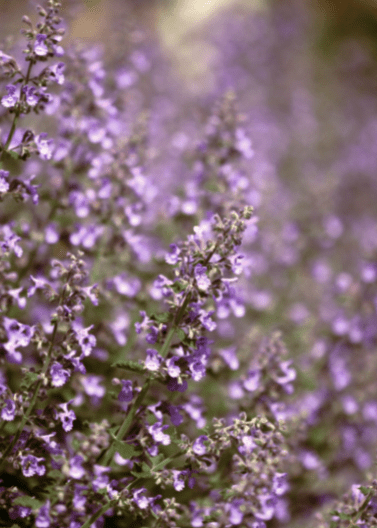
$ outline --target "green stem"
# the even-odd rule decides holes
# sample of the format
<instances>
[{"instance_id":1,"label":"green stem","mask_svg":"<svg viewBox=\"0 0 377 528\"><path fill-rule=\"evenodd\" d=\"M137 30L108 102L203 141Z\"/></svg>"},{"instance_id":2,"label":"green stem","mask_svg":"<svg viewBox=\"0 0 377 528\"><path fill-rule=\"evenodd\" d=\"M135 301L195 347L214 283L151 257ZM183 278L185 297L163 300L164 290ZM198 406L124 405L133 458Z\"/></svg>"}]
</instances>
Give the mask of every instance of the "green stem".
<instances>
[{"instance_id":1,"label":"green stem","mask_svg":"<svg viewBox=\"0 0 377 528\"><path fill-rule=\"evenodd\" d=\"M151 381L152 380L148 379L133 404L118 432L116 436L116 440L121 441L124 436L128 433L132 426L134 417L148 390ZM115 442L113 441L111 445L108 449L104 456L103 460L102 465L107 466L109 465L116 451Z\"/></svg>"},{"instance_id":2,"label":"green stem","mask_svg":"<svg viewBox=\"0 0 377 528\"><path fill-rule=\"evenodd\" d=\"M371 498L372 498L374 491L375 490L370 490L363 503L360 507L356 516L353 520L352 518L351 525L350 523L349 528L353 528L357 526L356 524L358 520L360 520L361 517L363 513L367 507Z\"/></svg>"},{"instance_id":3,"label":"green stem","mask_svg":"<svg viewBox=\"0 0 377 528\"><path fill-rule=\"evenodd\" d=\"M57 330L58 322L57 324L57 320L54 325L53 332L48 353L41 372L39 381L38 381L34 391L33 397L29 405L24 414L17 432L14 437L13 440L2 455L2 459L0 463L0 471L1 471L6 461L7 456L12 450L19 438L29 417L33 410L37 400L41 386L42 386L44 375L47 371L48 368L51 361L51 354Z\"/></svg>"},{"instance_id":4,"label":"green stem","mask_svg":"<svg viewBox=\"0 0 377 528\"><path fill-rule=\"evenodd\" d=\"M90 528L93 523L100 517L109 509L116 504L116 500L111 500L101 508L86 521L81 527L82 528Z\"/></svg>"}]
</instances>

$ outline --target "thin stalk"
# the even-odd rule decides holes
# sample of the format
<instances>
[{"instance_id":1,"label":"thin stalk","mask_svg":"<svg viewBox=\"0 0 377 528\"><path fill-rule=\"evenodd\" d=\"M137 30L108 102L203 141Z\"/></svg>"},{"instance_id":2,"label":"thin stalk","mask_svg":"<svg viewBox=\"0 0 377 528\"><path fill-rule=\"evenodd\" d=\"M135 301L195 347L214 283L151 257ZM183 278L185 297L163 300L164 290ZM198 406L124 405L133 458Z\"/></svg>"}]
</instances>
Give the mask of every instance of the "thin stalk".
<instances>
[{"instance_id":1,"label":"thin stalk","mask_svg":"<svg viewBox=\"0 0 377 528\"><path fill-rule=\"evenodd\" d=\"M48 368L51 361L51 354L54 343L58 325L57 320L54 324L53 332L48 353L41 372L40 377L35 388L33 396L31 401L29 405L24 414L19 427L12 441L2 455L2 459L0 463L0 471L1 471L6 461L7 456L12 450L19 438L29 417L33 410L37 400L39 392L43 382L44 375L47 371Z\"/></svg>"},{"instance_id":2,"label":"thin stalk","mask_svg":"<svg viewBox=\"0 0 377 528\"><path fill-rule=\"evenodd\" d=\"M117 503L116 502L115 500L111 500L101 508L86 521L81 527L82 528L90 528L92 524L108 510Z\"/></svg>"}]
</instances>

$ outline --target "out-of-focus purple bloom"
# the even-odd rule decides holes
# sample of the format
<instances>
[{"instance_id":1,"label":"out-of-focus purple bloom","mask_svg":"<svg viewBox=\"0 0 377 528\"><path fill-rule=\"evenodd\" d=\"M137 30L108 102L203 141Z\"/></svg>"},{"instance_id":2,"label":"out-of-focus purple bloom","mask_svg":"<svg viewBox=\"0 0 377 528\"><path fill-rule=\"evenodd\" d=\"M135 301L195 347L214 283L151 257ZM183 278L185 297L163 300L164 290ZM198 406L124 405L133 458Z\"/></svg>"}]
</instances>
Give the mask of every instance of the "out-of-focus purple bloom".
<instances>
[{"instance_id":1,"label":"out-of-focus purple bloom","mask_svg":"<svg viewBox=\"0 0 377 528\"><path fill-rule=\"evenodd\" d=\"M85 329L81 328L77 325L72 325L77 339L85 357L88 357L90 354L97 341L95 336L90 334L89 332L93 327L95 325L91 325Z\"/></svg>"},{"instance_id":2,"label":"out-of-focus purple bloom","mask_svg":"<svg viewBox=\"0 0 377 528\"><path fill-rule=\"evenodd\" d=\"M169 376L172 378L176 378L181 374L181 370L179 366L175 365L175 362L180 359L179 358L178 356L174 356L166 360L166 364Z\"/></svg>"},{"instance_id":3,"label":"out-of-focus purple bloom","mask_svg":"<svg viewBox=\"0 0 377 528\"><path fill-rule=\"evenodd\" d=\"M42 133L35 137L35 142L38 149L39 156L44 160L49 160L52 158L53 140L51 139L47 139L47 133Z\"/></svg>"},{"instance_id":4,"label":"out-of-focus purple bloom","mask_svg":"<svg viewBox=\"0 0 377 528\"><path fill-rule=\"evenodd\" d=\"M14 401L6 398L5 403L5 407L2 408L1 413L1 418L6 421L13 421L15 417L16 406Z\"/></svg>"},{"instance_id":5,"label":"out-of-focus purple bloom","mask_svg":"<svg viewBox=\"0 0 377 528\"><path fill-rule=\"evenodd\" d=\"M82 468L82 463L84 460L82 456L79 455L73 456L70 461L70 467L69 474L71 478L76 479L81 479L85 473L85 471L83 467Z\"/></svg>"},{"instance_id":6,"label":"out-of-focus purple bloom","mask_svg":"<svg viewBox=\"0 0 377 528\"><path fill-rule=\"evenodd\" d=\"M49 513L50 509L50 500L47 500L45 505L44 505L40 508L37 516L35 522L35 526L38 528L49 528L50 526L50 517Z\"/></svg>"},{"instance_id":7,"label":"out-of-focus purple bloom","mask_svg":"<svg viewBox=\"0 0 377 528\"><path fill-rule=\"evenodd\" d=\"M269 520L274 516L276 500L276 496L267 494L265 495L261 495L258 497L260 504L261 510L254 514L256 518L264 521Z\"/></svg>"},{"instance_id":8,"label":"out-of-focus purple bloom","mask_svg":"<svg viewBox=\"0 0 377 528\"><path fill-rule=\"evenodd\" d=\"M49 68L49 74L50 78L56 82L58 83L56 84L62 85L63 84L65 79L63 73L65 68L65 64L62 62L60 62L50 67Z\"/></svg>"},{"instance_id":9,"label":"out-of-focus purple bloom","mask_svg":"<svg viewBox=\"0 0 377 528\"><path fill-rule=\"evenodd\" d=\"M162 356L159 354L157 350L153 349L147 349L147 357L145 361L145 366L148 370L153 371L157 371L159 368L163 360Z\"/></svg>"},{"instance_id":10,"label":"out-of-focus purple bloom","mask_svg":"<svg viewBox=\"0 0 377 528\"><path fill-rule=\"evenodd\" d=\"M204 442L208 440L208 437L205 435L201 435L195 440L193 444L192 449L195 454L199 456L206 454L207 450L206 445L205 447Z\"/></svg>"},{"instance_id":11,"label":"out-of-focus purple bloom","mask_svg":"<svg viewBox=\"0 0 377 528\"><path fill-rule=\"evenodd\" d=\"M208 292L209 287L211 286L211 282L207 275L206 276L207 267L204 266L200 264L199 264L195 266L194 270L194 274L198 288L199 290L203 291Z\"/></svg>"},{"instance_id":12,"label":"out-of-focus purple bloom","mask_svg":"<svg viewBox=\"0 0 377 528\"><path fill-rule=\"evenodd\" d=\"M284 375L280 376L275 376L274 378L276 382L282 385L286 384L296 379L296 372L295 370L292 366L291 368L292 360L288 360L280 363L280 368Z\"/></svg>"},{"instance_id":13,"label":"out-of-focus purple bloom","mask_svg":"<svg viewBox=\"0 0 377 528\"><path fill-rule=\"evenodd\" d=\"M62 409L62 411L57 413L60 420L61 420L64 431L68 432L72 430L73 426L73 422L76 418L74 411L70 410L68 410L68 406L69 402L61 404L57 405Z\"/></svg>"},{"instance_id":14,"label":"out-of-focus purple bloom","mask_svg":"<svg viewBox=\"0 0 377 528\"><path fill-rule=\"evenodd\" d=\"M254 440L252 436L248 435L244 435L241 439L243 445L238 446L238 451L244 456L248 455L254 450L257 445Z\"/></svg>"},{"instance_id":15,"label":"out-of-focus purple bloom","mask_svg":"<svg viewBox=\"0 0 377 528\"><path fill-rule=\"evenodd\" d=\"M163 430L168 428L170 426L168 425L162 425L162 422L159 421L154 424L153 425L148 427L148 430L151 435L156 443L161 443L164 445L168 445L171 443L171 439L169 435L163 433Z\"/></svg>"},{"instance_id":16,"label":"out-of-focus purple bloom","mask_svg":"<svg viewBox=\"0 0 377 528\"><path fill-rule=\"evenodd\" d=\"M51 380L52 385L56 387L60 387L64 385L66 383L70 376L70 372L68 370L64 369L62 365L60 363L56 362L51 366L50 370Z\"/></svg>"},{"instance_id":17,"label":"out-of-focus purple bloom","mask_svg":"<svg viewBox=\"0 0 377 528\"><path fill-rule=\"evenodd\" d=\"M8 192L9 188L8 178L9 176L9 171L5 171L0 169L0 193L3 193Z\"/></svg>"},{"instance_id":18,"label":"out-of-focus purple bloom","mask_svg":"<svg viewBox=\"0 0 377 528\"><path fill-rule=\"evenodd\" d=\"M6 87L8 94L7 96L3 96L1 100L1 104L6 108L13 108L16 104L18 102L19 96L19 89L15 86L11 84L10 84L6 86Z\"/></svg>"},{"instance_id":19,"label":"out-of-focus purple bloom","mask_svg":"<svg viewBox=\"0 0 377 528\"><path fill-rule=\"evenodd\" d=\"M287 479L287 473L280 473L278 472L274 475L273 480L273 485L272 489L274 493L278 496L285 494L288 490L289 489L289 485Z\"/></svg>"},{"instance_id":20,"label":"out-of-focus purple bloom","mask_svg":"<svg viewBox=\"0 0 377 528\"><path fill-rule=\"evenodd\" d=\"M142 488L137 490L133 490L133 498L135 502L140 509L145 509L147 508L149 503L148 499L145 495L146 488Z\"/></svg>"},{"instance_id":21,"label":"out-of-focus purple bloom","mask_svg":"<svg viewBox=\"0 0 377 528\"><path fill-rule=\"evenodd\" d=\"M81 378L81 382L83 386L85 393L89 396L94 397L101 398L105 395L106 389L102 386L98 384L103 381L103 377L92 374L89 375L85 375Z\"/></svg>"},{"instance_id":22,"label":"out-of-focus purple bloom","mask_svg":"<svg viewBox=\"0 0 377 528\"><path fill-rule=\"evenodd\" d=\"M232 526L238 525L242 522L243 518L243 514L241 510L240 511L240 506L244 503L244 499L234 499L232 502L227 505L228 506L229 516L229 521Z\"/></svg>"},{"instance_id":23,"label":"out-of-focus purple bloom","mask_svg":"<svg viewBox=\"0 0 377 528\"><path fill-rule=\"evenodd\" d=\"M231 347L233 348L219 350L219 353L231 370L237 370L239 367L239 361L235 353L236 349L235 347Z\"/></svg>"},{"instance_id":24,"label":"out-of-focus purple bloom","mask_svg":"<svg viewBox=\"0 0 377 528\"><path fill-rule=\"evenodd\" d=\"M171 265L175 265L179 260L179 256L181 252L181 251L177 245L175 244L170 244L171 253L167 254L166 253L165 260L166 262Z\"/></svg>"},{"instance_id":25,"label":"out-of-focus purple bloom","mask_svg":"<svg viewBox=\"0 0 377 528\"><path fill-rule=\"evenodd\" d=\"M132 401L133 397L132 381L128 380L121 380L122 384L122 388L118 396L118 400L122 402L128 402Z\"/></svg>"},{"instance_id":26,"label":"out-of-focus purple bloom","mask_svg":"<svg viewBox=\"0 0 377 528\"><path fill-rule=\"evenodd\" d=\"M171 421L174 426L178 426L183 422L183 418L179 411L180 407L181 406L177 406L169 405L168 409L170 416Z\"/></svg>"},{"instance_id":27,"label":"out-of-focus purple bloom","mask_svg":"<svg viewBox=\"0 0 377 528\"><path fill-rule=\"evenodd\" d=\"M36 39L34 45L34 51L36 55L42 57L47 55L49 51L47 45L46 47L45 40L47 39L47 35L43 34L37 34Z\"/></svg>"},{"instance_id":28,"label":"out-of-focus purple bloom","mask_svg":"<svg viewBox=\"0 0 377 528\"><path fill-rule=\"evenodd\" d=\"M254 392L259 386L261 375L259 370L250 370L247 375L246 379L243 382L243 386L246 390L250 392Z\"/></svg>"},{"instance_id":29,"label":"out-of-focus purple bloom","mask_svg":"<svg viewBox=\"0 0 377 528\"><path fill-rule=\"evenodd\" d=\"M38 458L32 455L27 455L22 458L22 464L21 462L22 471L25 477L31 477L35 475L41 476L45 474L46 470L45 466L41 464L44 460L44 457Z\"/></svg>"}]
</instances>

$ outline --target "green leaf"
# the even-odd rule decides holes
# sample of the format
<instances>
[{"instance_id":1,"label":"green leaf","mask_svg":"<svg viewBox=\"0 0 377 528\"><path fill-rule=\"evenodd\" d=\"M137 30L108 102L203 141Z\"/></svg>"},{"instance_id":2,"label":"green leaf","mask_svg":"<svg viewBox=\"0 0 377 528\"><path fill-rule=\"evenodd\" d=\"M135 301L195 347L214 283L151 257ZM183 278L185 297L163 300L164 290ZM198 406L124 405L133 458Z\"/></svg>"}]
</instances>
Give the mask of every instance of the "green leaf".
<instances>
[{"instance_id":1,"label":"green leaf","mask_svg":"<svg viewBox=\"0 0 377 528\"><path fill-rule=\"evenodd\" d=\"M145 369L142 365L137 362L133 361L126 361L122 362L118 362L111 365L113 367L124 369L135 372L143 372L146 370Z\"/></svg>"},{"instance_id":2,"label":"green leaf","mask_svg":"<svg viewBox=\"0 0 377 528\"><path fill-rule=\"evenodd\" d=\"M369 487L365 486L359 486L359 490L363 493L364 496L366 496L370 493L371 489Z\"/></svg>"},{"instance_id":3,"label":"green leaf","mask_svg":"<svg viewBox=\"0 0 377 528\"><path fill-rule=\"evenodd\" d=\"M8 150L9 151L5 151L10 157L16 160L20 159L19 158L19 154L18 153L14 151Z\"/></svg>"},{"instance_id":4,"label":"green leaf","mask_svg":"<svg viewBox=\"0 0 377 528\"><path fill-rule=\"evenodd\" d=\"M176 334L178 338L181 342L185 340L186 336L185 332L181 328L177 328L175 331Z\"/></svg>"},{"instance_id":5,"label":"green leaf","mask_svg":"<svg viewBox=\"0 0 377 528\"><path fill-rule=\"evenodd\" d=\"M151 476L151 472L135 472L131 471L131 474L137 478L141 478L139 479L146 478L150 478Z\"/></svg>"},{"instance_id":6,"label":"green leaf","mask_svg":"<svg viewBox=\"0 0 377 528\"><path fill-rule=\"evenodd\" d=\"M34 509L39 509L43 504L44 503L32 497L28 496L22 496L15 499L14 498L13 504L31 508Z\"/></svg>"},{"instance_id":7,"label":"green leaf","mask_svg":"<svg viewBox=\"0 0 377 528\"><path fill-rule=\"evenodd\" d=\"M141 452L136 450L132 445L128 444L117 439L116 439L115 435L114 435L110 433L110 434L114 440L114 442L115 450L125 459L130 459L135 456L136 456L142 453Z\"/></svg>"},{"instance_id":8,"label":"green leaf","mask_svg":"<svg viewBox=\"0 0 377 528\"><path fill-rule=\"evenodd\" d=\"M166 312L159 314L153 314L153 318L157 321L163 323L165 323L169 321L171 317L171 314Z\"/></svg>"},{"instance_id":9,"label":"green leaf","mask_svg":"<svg viewBox=\"0 0 377 528\"><path fill-rule=\"evenodd\" d=\"M34 372L28 371L24 376L22 381L21 384L21 388L28 388L39 379L39 375L38 374Z\"/></svg>"}]
</instances>

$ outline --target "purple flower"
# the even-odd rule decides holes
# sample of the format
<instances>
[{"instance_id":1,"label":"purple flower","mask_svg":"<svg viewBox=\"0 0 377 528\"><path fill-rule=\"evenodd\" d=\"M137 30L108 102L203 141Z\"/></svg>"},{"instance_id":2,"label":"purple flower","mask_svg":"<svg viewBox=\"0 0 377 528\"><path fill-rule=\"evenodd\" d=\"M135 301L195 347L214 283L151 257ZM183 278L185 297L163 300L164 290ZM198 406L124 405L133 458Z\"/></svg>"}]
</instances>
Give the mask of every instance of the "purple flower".
<instances>
[{"instance_id":1,"label":"purple flower","mask_svg":"<svg viewBox=\"0 0 377 528\"><path fill-rule=\"evenodd\" d=\"M85 473L85 471L82 467L83 457L79 455L75 455L77 456L72 457L70 461L70 467L69 474L71 478L77 479L81 479Z\"/></svg>"},{"instance_id":2,"label":"purple flower","mask_svg":"<svg viewBox=\"0 0 377 528\"><path fill-rule=\"evenodd\" d=\"M270 520L274 516L277 499L275 495L265 494L267 495L260 495L258 498L260 502L260 506L261 508L259 512L255 513L255 517L260 520Z\"/></svg>"},{"instance_id":3,"label":"purple flower","mask_svg":"<svg viewBox=\"0 0 377 528\"><path fill-rule=\"evenodd\" d=\"M205 435L201 435L195 440L193 444L192 449L195 454L199 456L206 454L207 450L206 445L205 447L204 442L208 440L208 437Z\"/></svg>"},{"instance_id":4,"label":"purple flower","mask_svg":"<svg viewBox=\"0 0 377 528\"><path fill-rule=\"evenodd\" d=\"M35 137L35 142L38 149L39 156L44 160L50 160L52 156L53 140L51 139L47 139L47 133L42 133Z\"/></svg>"},{"instance_id":5,"label":"purple flower","mask_svg":"<svg viewBox=\"0 0 377 528\"><path fill-rule=\"evenodd\" d=\"M3 193L8 192L9 188L8 178L9 176L9 172L0 169L0 193Z\"/></svg>"},{"instance_id":6,"label":"purple flower","mask_svg":"<svg viewBox=\"0 0 377 528\"><path fill-rule=\"evenodd\" d=\"M44 458L38 458L32 455L29 455L22 457L22 464L21 462L22 471L25 477L31 477L35 475L39 475L40 476L44 475L46 470L45 466L41 465L40 466L41 462L44 462Z\"/></svg>"},{"instance_id":7,"label":"purple flower","mask_svg":"<svg viewBox=\"0 0 377 528\"><path fill-rule=\"evenodd\" d=\"M8 95L3 97L2 96L1 103L2 105L7 108L13 108L16 104L18 101L19 95L18 93L19 91L17 87L11 84L10 84L6 86L8 93Z\"/></svg>"},{"instance_id":8,"label":"purple flower","mask_svg":"<svg viewBox=\"0 0 377 528\"><path fill-rule=\"evenodd\" d=\"M172 378L176 378L181 374L181 370L175 363L179 358L178 356L174 356L166 360L166 364L169 376Z\"/></svg>"},{"instance_id":9,"label":"purple flower","mask_svg":"<svg viewBox=\"0 0 377 528\"><path fill-rule=\"evenodd\" d=\"M176 378L169 378L167 386L168 390L172 392L178 391L179 392L185 392L187 389L188 385L186 380L182 380L182 383L179 383Z\"/></svg>"},{"instance_id":10,"label":"purple flower","mask_svg":"<svg viewBox=\"0 0 377 528\"><path fill-rule=\"evenodd\" d=\"M194 274L198 288L199 290L203 291L208 292L209 287L211 286L211 282L207 275L206 276L207 267L204 266L200 264L196 265L194 270Z\"/></svg>"},{"instance_id":11,"label":"purple flower","mask_svg":"<svg viewBox=\"0 0 377 528\"><path fill-rule=\"evenodd\" d=\"M63 72L65 68L65 64L63 62L59 62L49 68L49 72L50 78L56 82L57 82L57 84L61 85L63 84L65 79L64 76Z\"/></svg>"},{"instance_id":12,"label":"purple flower","mask_svg":"<svg viewBox=\"0 0 377 528\"><path fill-rule=\"evenodd\" d=\"M294 368L289 366L292 364L292 360L287 360L289 361L285 361L280 364L280 368L284 375L280 376L275 376L275 378L274 378L276 382L282 385L286 384L292 381L296 378L296 372Z\"/></svg>"},{"instance_id":13,"label":"purple flower","mask_svg":"<svg viewBox=\"0 0 377 528\"><path fill-rule=\"evenodd\" d=\"M15 417L16 406L14 401L6 398L5 403L5 407L2 408L1 413L1 418L6 421L13 421Z\"/></svg>"},{"instance_id":14,"label":"purple flower","mask_svg":"<svg viewBox=\"0 0 377 528\"><path fill-rule=\"evenodd\" d=\"M241 510L240 511L240 506L244 503L244 499L235 499L228 505L229 515L229 521L232 526L237 525L238 525L242 522L243 518L243 514Z\"/></svg>"},{"instance_id":15,"label":"purple flower","mask_svg":"<svg viewBox=\"0 0 377 528\"><path fill-rule=\"evenodd\" d=\"M12 520L16 520L18 518L24 518L28 517L31 513L31 508L23 506L17 505L11 508L9 512L9 516Z\"/></svg>"},{"instance_id":16,"label":"purple flower","mask_svg":"<svg viewBox=\"0 0 377 528\"><path fill-rule=\"evenodd\" d=\"M122 402L130 402L133 398L132 381L128 380L121 380L122 384L122 388L118 396L118 400Z\"/></svg>"},{"instance_id":17,"label":"purple flower","mask_svg":"<svg viewBox=\"0 0 377 528\"><path fill-rule=\"evenodd\" d=\"M105 394L106 391L104 387L98 384L103 380L102 376L92 375L87 375L82 377L81 380L84 390L87 395L91 397L102 398Z\"/></svg>"},{"instance_id":18,"label":"purple flower","mask_svg":"<svg viewBox=\"0 0 377 528\"><path fill-rule=\"evenodd\" d=\"M272 488L274 493L278 496L283 495L289 488L289 486L287 480L287 473L280 473L278 472L274 475L273 480L273 486Z\"/></svg>"},{"instance_id":19,"label":"purple flower","mask_svg":"<svg viewBox=\"0 0 377 528\"><path fill-rule=\"evenodd\" d=\"M174 426L178 426L183 422L183 418L181 414L179 412L180 406L176 407L178 406L169 405L168 409L170 416L171 421Z\"/></svg>"},{"instance_id":20,"label":"purple flower","mask_svg":"<svg viewBox=\"0 0 377 528\"><path fill-rule=\"evenodd\" d=\"M73 327L77 339L85 357L89 356L93 348L96 344L96 336L89 334L89 331L93 328L93 324L86 328L80 328L77 324Z\"/></svg>"},{"instance_id":21,"label":"purple flower","mask_svg":"<svg viewBox=\"0 0 377 528\"><path fill-rule=\"evenodd\" d=\"M173 485L175 490L177 491L181 491L185 488L185 483L186 471L183 471L173 470Z\"/></svg>"},{"instance_id":22,"label":"purple flower","mask_svg":"<svg viewBox=\"0 0 377 528\"><path fill-rule=\"evenodd\" d=\"M225 362L231 370L237 370L239 367L239 361L235 353L236 349L235 347L231 347L233 348L219 350L219 353Z\"/></svg>"},{"instance_id":23,"label":"purple flower","mask_svg":"<svg viewBox=\"0 0 377 528\"><path fill-rule=\"evenodd\" d=\"M206 372L206 368L201 361L197 360L194 360L190 365L189 367L191 372L191 375L193 380L198 382L199 381L204 377Z\"/></svg>"},{"instance_id":24,"label":"purple flower","mask_svg":"<svg viewBox=\"0 0 377 528\"><path fill-rule=\"evenodd\" d=\"M247 391L252 392L256 390L258 388L261 376L260 371L258 370L250 370L248 373L246 378L243 383L243 386Z\"/></svg>"},{"instance_id":25,"label":"purple flower","mask_svg":"<svg viewBox=\"0 0 377 528\"><path fill-rule=\"evenodd\" d=\"M75 414L72 410L68 410L68 405L70 402L61 404L57 405L64 411L60 412L57 412L58 416L61 420L63 429L67 432L72 430L73 426L73 422L76 418Z\"/></svg>"},{"instance_id":26,"label":"purple flower","mask_svg":"<svg viewBox=\"0 0 377 528\"><path fill-rule=\"evenodd\" d=\"M243 445L239 446L238 450L241 454L245 456L250 454L256 446L256 444L254 441L253 437L249 435L243 435L241 439Z\"/></svg>"},{"instance_id":27,"label":"purple flower","mask_svg":"<svg viewBox=\"0 0 377 528\"><path fill-rule=\"evenodd\" d=\"M181 251L176 244L170 244L171 253L167 254L166 253L165 260L166 262L171 265L175 265L179 260L179 256L181 252Z\"/></svg>"},{"instance_id":28,"label":"purple flower","mask_svg":"<svg viewBox=\"0 0 377 528\"><path fill-rule=\"evenodd\" d=\"M33 86L25 86L22 91L25 95L27 104L32 107L33 107L38 103L39 99L40 98L38 93L36 92L36 88Z\"/></svg>"},{"instance_id":29,"label":"purple flower","mask_svg":"<svg viewBox=\"0 0 377 528\"><path fill-rule=\"evenodd\" d=\"M43 34L38 34L35 41L34 46L34 51L37 56L45 56L47 55L49 51L45 43L45 41L47 37L47 35Z\"/></svg>"},{"instance_id":30,"label":"purple flower","mask_svg":"<svg viewBox=\"0 0 377 528\"><path fill-rule=\"evenodd\" d=\"M164 433L163 434L163 430L169 427L169 425L162 425L162 421L157 421L156 423L151 426L148 427L148 430L151 435L156 443L161 443L164 445L169 445L171 442L170 436Z\"/></svg>"},{"instance_id":31,"label":"purple flower","mask_svg":"<svg viewBox=\"0 0 377 528\"><path fill-rule=\"evenodd\" d=\"M50 524L50 518L49 514L50 506L50 502L51 501L47 500L46 504L41 507L36 518L35 523L36 527L39 528L49 528Z\"/></svg>"},{"instance_id":32,"label":"purple flower","mask_svg":"<svg viewBox=\"0 0 377 528\"><path fill-rule=\"evenodd\" d=\"M63 369L63 367L60 363L56 362L51 366L50 370L51 380L52 385L56 387L60 387L64 385L70 377L70 373L67 369Z\"/></svg>"},{"instance_id":33,"label":"purple flower","mask_svg":"<svg viewBox=\"0 0 377 528\"><path fill-rule=\"evenodd\" d=\"M147 508L149 503L147 498L144 494L146 490L146 488L142 488L137 490L133 490L133 497L135 502L140 509L145 509Z\"/></svg>"},{"instance_id":34,"label":"purple flower","mask_svg":"<svg viewBox=\"0 0 377 528\"><path fill-rule=\"evenodd\" d=\"M147 349L147 358L145 361L145 366L148 370L153 371L157 371L159 368L163 360L162 356L159 354L157 350L153 349Z\"/></svg>"}]
</instances>

